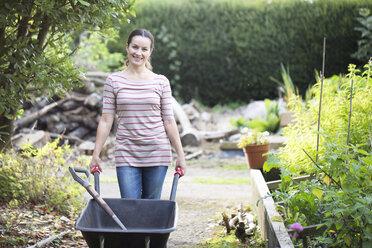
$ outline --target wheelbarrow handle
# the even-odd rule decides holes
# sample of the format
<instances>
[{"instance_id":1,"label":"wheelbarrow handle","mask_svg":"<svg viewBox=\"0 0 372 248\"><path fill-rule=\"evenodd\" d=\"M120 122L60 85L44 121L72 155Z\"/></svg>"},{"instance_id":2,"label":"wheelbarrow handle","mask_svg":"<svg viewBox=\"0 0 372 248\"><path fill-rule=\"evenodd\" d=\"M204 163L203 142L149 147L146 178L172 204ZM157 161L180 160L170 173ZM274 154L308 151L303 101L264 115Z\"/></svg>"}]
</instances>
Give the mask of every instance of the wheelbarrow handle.
<instances>
[{"instance_id":1,"label":"wheelbarrow handle","mask_svg":"<svg viewBox=\"0 0 372 248\"><path fill-rule=\"evenodd\" d=\"M180 169L175 172L172 186L170 198L171 201L174 201L175 199L177 188L179 178L183 176L183 171Z\"/></svg>"},{"instance_id":2,"label":"wheelbarrow handle","mask_svg":"<svg viewBox=\"0 0 372 248\"><path fill-rule=\"evenodd\" d=\"M69 167L69 170L74 180L81 184L81 185L86 188L91 185L89 183L90 174L88 170L88 169L80 167ZM78 177L77 172L81 173L85 173L85 174L87 177L87 179L82 179L79 175Z\"/></svg>"},{"instance_id":3,"label":"wheelbarrow handle","mask_svg":"<svg viewBox=\"0 0 372 248\"><path fill-rule=\"evenodd\" d=\"M95 190L99 195L100 193L100 187L99 180L100 172L98 168L96 166L92 171L91 173L94 175L94 182Z\"/></svg>"}]
</instances>

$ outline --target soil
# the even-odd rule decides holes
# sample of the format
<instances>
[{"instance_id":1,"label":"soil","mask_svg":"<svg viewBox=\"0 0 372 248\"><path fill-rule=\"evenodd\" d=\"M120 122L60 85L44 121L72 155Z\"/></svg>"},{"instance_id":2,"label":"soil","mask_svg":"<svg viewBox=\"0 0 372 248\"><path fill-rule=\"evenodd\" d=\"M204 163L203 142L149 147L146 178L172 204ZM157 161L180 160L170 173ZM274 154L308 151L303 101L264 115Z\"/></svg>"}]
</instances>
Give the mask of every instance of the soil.
<instances>
[{"instance_id":1,"label":"soil","mask_svg":"<svg viewBox=\"0 0 372 248\"><path fill-rule=\"evenodd\" d=\"M244 168L245 164L245 158L241 156L237 156L229 158L219 158L219 143L206 143L201 146L204 155L197 159L187 161L188 165L186 175L179 180L176 197L176 202L178 203L179 211L177 230L171 233L168 243L168 248L177 247L177 248L188 247L201 247L205 240L213 236L216 231L216 226L220 219L222 212L231 209L237 208L242 204L246 206L250 204L250 177L249 170ZM115 180L115 168L107 164L101 177L101 195L104 197L121 197ZM163 190L162 199L168 199L172 185L174 169L170 169L167 174ZM237 183L235 182L245 179L245 183ZM234 169L239 165L240 169Z\"/></svg>"}]
</instances>

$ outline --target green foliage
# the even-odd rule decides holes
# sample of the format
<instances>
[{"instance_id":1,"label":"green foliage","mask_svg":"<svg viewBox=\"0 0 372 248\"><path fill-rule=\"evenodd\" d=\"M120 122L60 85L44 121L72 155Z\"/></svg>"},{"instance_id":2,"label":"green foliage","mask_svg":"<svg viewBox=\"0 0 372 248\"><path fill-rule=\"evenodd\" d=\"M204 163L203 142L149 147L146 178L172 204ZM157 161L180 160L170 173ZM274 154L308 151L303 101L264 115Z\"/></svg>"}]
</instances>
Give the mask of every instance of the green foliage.
<instances>
[{"instance_id":1,"label":"green foliage","mask_svg":"<svg viewBox=\"0 0 372 248\"><path fill-rule=\"evenodd\" d=\"M371 150L371 144L369 140L371 131L372 95L369 93L372 92L372 64L365 65L365 70L361 73L353 65L349 66L349 74L346 76L334 76L324 80L322 104L320 124L320 133L328 136L336 140L341 139L346 145L350 105L350 96L351 82L353 79L354 88L353 88L352 111L350 139L350 144L361 144L367 151ZM280 160L277 164L286 168L297 174L304 173L312 173L316 168L303 151L303 149L307 151L312 158L316 158L317 131L317 125L319 109L320 90L321 82L319 81L313 87L314 98L308 101L304 105L296 99L294 99L288 103L294 106L295 118L295 122L287 127L283 128L283 134L286 138L285 146L280 149L277 156ZM319 158L323 158L325 149L324 144L324 136L320 134L319 154Z\"/></svg>"},{"instance_id":2,"label":"green foliage","mask_svg":"<svg viewBox=\"0 0 372 248\"><path fill-rule=\"evenodd\" d=\"M273 192L273 196L276 201L282 203L276 208L284 215L287 226L297 221L304 226L319 224L323 224L327 226L327 231L320 237L313 238L314 243L319 242L324 245L337 245L337 247L367 247L372 241L372 187L371 183L372 177L372 151L368 152L362 149L357 145L353 145L349 147L342 145L343 138L336 140L330 137L325 137L326 141L325 146L325 157L318 162L322 169L317 169L316 177L311 180L303 181L298 184L293 183L292 179L294 174L282 169L281 184L277 190Z\"/></svg>"},{"instance_id":3,"label":"green foliage","mask_svg":"<svg viewBox=\"0 0 372 248\"><path fill-rule=\"evenodd\" d=\"M219 232L215 234L212 238L210 238L204 242L201 246L197 246L197 248L219 248L223 247L228 248L243 248L248 246L246 244L242 244L235 236L235 232L234 230L229 234L225 234L224 231ZM261 237L260 238L258 234L251 238L252 241L249 247L265 247L264 242Z\"/></svg>"},{"instance_id":4,"label":"green foliage","mask_svg":"<svg viewBox=\"0 0 372 248\"><path fill-rule=\"evenodd\" d=\"M128 25L123 25L120 30L120 40L109 43L110 50L124 52L123 43L132 29L141 27L149 29L156 38L166 29L166 34L173 36L168 43L175 42L176 46L171 48L162 39L155 41L155 49L151 59L155 71L173 79L174 71L169 70L170 64L169 56L175 49L178 60L182 62L178 70L179 81L171 86L181 99L186 102L196 99L208 106L233 102L247 102L252 99L272 99L277 96L277 87L270 77L280 78L280 63L291 67L291 77L299 89L302 96L310 84L314 82L314 69L321 70L323 38L327 37L327 53L326 76L344 71L352 53L357 50L357 41L361 36L353 29L357 24L358 9L362 7L372 9L372 3L368 0L317 0L313 1L293 0L254 1L238 0L233 1L227 0L212 1L208 0L184 0L180 1L139 1L136 7L137 17ZM357 60L351 62L357 64Z\"/></svg>"},{"instance_id":5,"label":"green foliage","mask_svg":"<svg viewBox=\"0 0 372 248\"><path fill-rule=\"evenodd\" d=\"M87 162L84 157L74 158L72 151L67 145L62 147L58 146L59 140L55 140L41 148L34 148L31 146L27 146L19 153L12 150L7 153L0 153L0 200L14 206L25 203L44 204L51 208L68 214L72 214L81 210L83 202L82 195L83 187L74 182L68 170L68 166L78 166L83 167Z\"/></svg>"},{"instance_id":6,"label":"green foliage","mask_svg":"<svg viewBox=\"0 0 372 248\"><path fill-rule=\"evenodd\" d=\"M174 38L172 34L168 32L167 28L163 25L162 25L159 32L156 37L157 41L161 44L158 46L164 47L168 49L168 59L169 63L168 78L170 82L171 82L173 87L174 93L173 95L177 98L179 98L178 92L180 92L182 84L176 84L179 82L180 78L179 72L181 67L182 63L177 53L177 48L178 44L174 41Z\"/></svg>"},{"instance_id":7,"label":"green foliage","mask_svg":"<svg viewBox=\"0 0 372 248\"><path fill-rule=\"evenodd\" d=\"M280 81L272 77L271 78L272 80L276 82L279 86L280 91L284 94L283 99L288 103L290 99L300 97L298 87L295 86L293 82L289 73L289 68L286 69L282 63L281 65L281 73L282 81Z\"/></svg>"},{"instance_id":8,"label":"green foliage","mask_svg":"<svg viewBox=\"0 0 372 248\"><path fill-rule=\"evenodd\" d=\"M113 39L112 34L111 36L105 35L100 34L96 32L86 32L80 35L81 39L79 46L81 47L72 57L73 63L79 67L82 66L86 70L94 70L111 71L119 69L123 69L124 65L124 57L122 53L110 53L107 47L108 42Z\"/></svg>"},{"instance_id":9,"label":"green foliage","mask_svg":"<svg viewBox=\"0 0 372 248\"><path fill-rule=\"evenodd\" d=\"M322 244L327 246L348 247L367 247L372 241L372 151L371 126L372 100L370 92L372 92L372 60L365 68L363 72L358 71L353 64L349 66L349 73L345 76L335 76L324 80L322 107L319 157L316 163L316 126L319 107L318 102L320 91L320 83L314 86L315 99L307 102L304 106L296 104L296 122L283 130L287 141L285 147L273 158L269 158L266 169L274 164L281 165L281 183L273 195L276 201L283 203L278 208L284 216L287 225L298 222L305 226L317 224L323 224L328 228L323 236L311 239L314 244ZM294 184L293 178L303 172L312 173L313 179ZM353 92L350 135L348 140L349 115L351 96ZM309 158L304 151L308 152Z\"/></svg>"},{"instance_id":10,"label":"green foliage","mask_svg":"<svg viewBox=\"0 0 372 248\"><path fill-rule=\"evenodd\" d=\"M12 130L11 125L17 110L25 100L36 94L61 94L66 90L70 90L79 80L80 71L72 64L70 57L73 52L68 45L70 41L69 36L72 32L86 30L105 30L118 27L122 22L127 22L127 16L131 15L133 2L129 0L99 0L85 1L81 0L65 1L51 1L47 0L29 1L22 1L4 0L0 12L0 126L5 124L9 128L0 131L8 133L8 140Z\"/></svg>"},{"instance_id":11,"label":"green foliage","mask_svg":"<svg viewBox=\"0 0 372 248\"><path fill-rule=\"evenodd\" d=\"M372 16L370 10L366 8L362 8L359 12L360 16L357 19L359 23L359 26L354 29L358 31L361 33L361 38L358 42L358 51L351 55L361 61L365 61L371 58L372 56Z\"/></svg>"},{"instance_id":12,"label":"green foliage","mask_svg":"<svg viewBox=\"0 0 372 248\"><path fill-rule=\"evenodd\" d=\"M322 165L322 169L332 178L331 184L323 187L324 195L322 204L325 214L324 221L329 230L335 230L334 234L338 236L336 244L346 245L349 247L360 247L359 243L365 247L372 242L372 187L371 183L372 177L372 152L361 149L362 145L354 145L347 147L336 141L327 137L327 149L325 153L325 158L318 162ZM319 173L320 179L325 177L325 173Z\"/></svg>"},{"instance_id":13,"label":"green foliage","mask_svg":"<svg viewBox=\"0 0 372 248\"><path fill-rule=\"evenodd\" d=\"M231 119L230 122L232 125L240 129L246 128L244 127L250 128L259 132L265 132L265 131L269 132L274 133L278 131L280 126L279 107L279 103L277 101L273 101L269 99L265 99L265 103L266 113L265 118L257 117L249 121L244 120L243 116L238 118L239 119Z\"/></svg>"}]
</instances>

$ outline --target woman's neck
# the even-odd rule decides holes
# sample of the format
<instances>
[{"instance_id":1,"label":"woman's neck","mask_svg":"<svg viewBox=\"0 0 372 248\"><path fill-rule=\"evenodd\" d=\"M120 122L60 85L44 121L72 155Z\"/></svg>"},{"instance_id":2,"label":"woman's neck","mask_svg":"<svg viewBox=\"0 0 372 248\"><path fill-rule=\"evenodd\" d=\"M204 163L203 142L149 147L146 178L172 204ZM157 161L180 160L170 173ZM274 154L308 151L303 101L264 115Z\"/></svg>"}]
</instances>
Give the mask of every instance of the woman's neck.
<instances>
[{"instance_id":1,"label":"woman's neck","mask_svg":"<svg viewBox=\"0 0 372 248\"><path fill-rule=\"evenodd\" d=\"M136 67L131 65L127 65L129 66L121 72L131 79L136 81L152 79L154 77L154 73L146 68L145 66Z\"/></svg>"}]
</instances>

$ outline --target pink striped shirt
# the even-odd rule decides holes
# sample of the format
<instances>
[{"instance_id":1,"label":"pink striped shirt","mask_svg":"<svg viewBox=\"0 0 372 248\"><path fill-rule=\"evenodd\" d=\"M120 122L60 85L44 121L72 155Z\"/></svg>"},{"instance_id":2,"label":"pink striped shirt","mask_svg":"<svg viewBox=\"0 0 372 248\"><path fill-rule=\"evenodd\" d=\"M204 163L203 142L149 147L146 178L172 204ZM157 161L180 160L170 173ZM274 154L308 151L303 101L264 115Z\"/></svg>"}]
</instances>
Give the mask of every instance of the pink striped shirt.
<instances>
[{"instance_id":1,"label":"pink striped shirt","mask_svg":"<svg viewBox=\"0 0 372 248\"><path fill-rule=\"evenodd\" d=\"M116 166L134 166L138 167L155 166L169 166L172 162L172 156L170 142L164 127L164 120L174 119L173 111L171 106L172 94L170 84L167 78L162 75L157 75L154 79L141 82L131 81L119 72L110 75L106 80L103 93L103 109L101 113L116 114L118 118L118 126L116 136L116 145L115 158Z\"/></svg>"}]
</instances>

